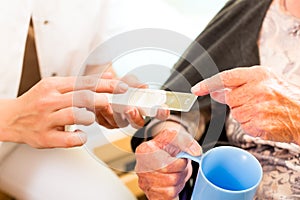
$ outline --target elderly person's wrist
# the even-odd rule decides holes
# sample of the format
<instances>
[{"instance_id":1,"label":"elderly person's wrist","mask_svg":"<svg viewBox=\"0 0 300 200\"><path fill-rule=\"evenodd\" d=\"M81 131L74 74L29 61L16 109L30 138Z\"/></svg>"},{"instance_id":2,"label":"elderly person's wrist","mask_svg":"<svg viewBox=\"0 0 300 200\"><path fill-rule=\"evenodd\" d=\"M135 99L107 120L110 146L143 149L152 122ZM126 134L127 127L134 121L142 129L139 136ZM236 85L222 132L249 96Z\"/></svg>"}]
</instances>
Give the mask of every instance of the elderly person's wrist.
<instances>
[{"instance_id":1,"label":"elderly person's wrist","mask_svg":"<svg viewBox=\"0 0 300 200\"><path fill-rule=\"evenodd\" d=\"M172 131L180 132L185 131L187 132L188 130L183 125L178 122L174 121L161 121L163 122L159 123L153 127L152 126L151 133L149 133L153 136L151 137L155 137L158 134L164 130L167 130L165 129Z\"/></svg>"},{"instance_id":2,"label":"elderly person's wrist","mask_svg":"<svg viewBox=\"0 0 300 200\"><path fill-rule=\"evenodd\" d=\"M160 133L161 131L166 129L178 131L186 131L190 134L192 134L192 130L189 129L188 124L184 122L181 118L175 115L170 115L167 119L163 121L156 119L154 119L149 123L145 129L145 138L152 138L156 136L156 134Z\"/></svg>"}]
</instances>

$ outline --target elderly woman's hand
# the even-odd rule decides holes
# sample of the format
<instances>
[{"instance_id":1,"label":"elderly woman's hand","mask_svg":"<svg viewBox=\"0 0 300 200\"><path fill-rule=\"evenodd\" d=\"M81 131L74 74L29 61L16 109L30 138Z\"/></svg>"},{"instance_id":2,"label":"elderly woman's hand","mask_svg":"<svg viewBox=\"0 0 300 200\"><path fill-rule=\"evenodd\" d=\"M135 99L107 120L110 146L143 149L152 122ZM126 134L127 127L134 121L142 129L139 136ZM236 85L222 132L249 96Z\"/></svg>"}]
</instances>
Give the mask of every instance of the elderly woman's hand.
<instances>
[{"instance_id":1,"label":"elderly woman's hand","mask_svg":"<svg viewBox=\"0 0 300 200\"><path fill-rule=\"evenodd\" d=\"M230 107L232 116L240 123L242 127L248 134L270 140L300 144L300 140L299 136L300 132L300 88L287 82L287 80L282 79L270 71L266 67L258 66L247 68L238 68L222 72L197 84L192 88L192 92L197 95L200 96L206 95L210 93L212 98L217 101L226 104Z\"/></svg>"},{"instance_id":2,"label":"elderly woman's hand","mask_svg":"<svg viewBox=\"0 0 300 200\"><path fill-rule=\"evenodd\" d=\"M180 151L184 151L196 156L201 155L201 147L178 123L168 121L160 124L160 128L152 132L158 133L153 140L141 144L136 151L136 157L137 163L135 168L139 179L139 186L145 193L150 200L161 200L159 199L167 200L176 199L179 193L183 188L186 182L191 177L192 170L191 161L184 159L179 159L175 157Z\"/></svg>"}]
</instances>

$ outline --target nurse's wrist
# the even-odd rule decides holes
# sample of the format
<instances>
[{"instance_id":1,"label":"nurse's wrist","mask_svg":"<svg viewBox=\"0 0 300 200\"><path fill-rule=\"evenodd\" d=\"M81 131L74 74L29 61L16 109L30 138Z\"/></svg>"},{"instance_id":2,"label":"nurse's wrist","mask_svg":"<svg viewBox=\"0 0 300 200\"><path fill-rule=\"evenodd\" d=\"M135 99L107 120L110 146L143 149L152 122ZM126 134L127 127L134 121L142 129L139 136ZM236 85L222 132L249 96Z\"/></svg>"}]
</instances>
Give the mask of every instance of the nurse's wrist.
<instances>
[{"instance_id":1,"label":"nurse's wrist","mask_svg":"<svg viewBox=\"0 0 300 200\"><path fill-rule=\"evenodd\" d=\"M0 119L0 141L9 142L14 142L18 140L15 137L16 134L13 132L15 132L13 128L9 128L11 127L14 120L14 117L18 115L18 107L16 99L0 99L0 114L1 112Z\"/></svg>"}]
</instances>

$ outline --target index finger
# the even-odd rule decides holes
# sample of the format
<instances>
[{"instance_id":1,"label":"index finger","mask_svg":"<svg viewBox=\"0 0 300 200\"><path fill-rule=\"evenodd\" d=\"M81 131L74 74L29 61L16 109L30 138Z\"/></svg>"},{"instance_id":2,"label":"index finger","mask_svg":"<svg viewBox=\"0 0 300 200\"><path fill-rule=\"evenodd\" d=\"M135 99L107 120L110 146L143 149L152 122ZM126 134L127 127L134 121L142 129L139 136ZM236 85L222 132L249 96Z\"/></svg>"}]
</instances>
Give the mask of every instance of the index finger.
<instances>
[{"instance_id":1,"label":"index finger","mask_svg":"<svg viewBox=\"0 0 300 200\"><path fill-rule=\"evenodd\" d=\"M92 75L94 76L90 76L68 77L60 77L55 79L55 85L57 90L62 93L65 93L78 90L90 90L95 92L112 93L122 93L127 91L128 87L128 85L123 82L119 80L113 79L103 79L98 76Z\"/></svg>"},{"instance_id":2,"label":"index finger","mask_svg":"<svg viewBox=\"0 0 300 200\"><path fill-rule=\"evenodd\" d=\"M165 150L166 151L171 155L175 156L175 155L179 153L174 151L183 151L188 153L194 156L198 156L202 154L202 150L200 146L197 142L191 135L184 131L169 130L165 129L156 136L153 140L160 148Z\"/></svg>"},{"instance_id":3,"label":"index finger","mask_svg":"<svg viewBox=\"0 0 300 200\"><path fill-rule=\"evenodd\" d=\"M213 92L227 88L233 88L238 87L245 84L250 81L253 80L253 73L254 68L252 67L250 68L236 68L231 70L227 70L219 73L213 76L198 83L194 86L192 87L191 92L198 96L201 96L206 95L212 92Z\"/></svg>"},{"instance_id":4,"label":"index finger","mask_svg":"<svg viewBox=\"0 0 300 200\"><path fill-rule=\"evenodd\" d=\"M136 152L135 154L137 163L136 164L135 170L137 173L152 172L155 170L161 170L161 172L176 172L184 169L186 165L186 160L175 158L177 157L172 157L169 153L162 149L152 140L143 143L137 147ZM175 165L175 167L178 169L174 169L173 163L176 162L175 164L180 164L179 166ZM172 166L168 168L169 165L173 165Z\"/></svg>"}]
</instances>

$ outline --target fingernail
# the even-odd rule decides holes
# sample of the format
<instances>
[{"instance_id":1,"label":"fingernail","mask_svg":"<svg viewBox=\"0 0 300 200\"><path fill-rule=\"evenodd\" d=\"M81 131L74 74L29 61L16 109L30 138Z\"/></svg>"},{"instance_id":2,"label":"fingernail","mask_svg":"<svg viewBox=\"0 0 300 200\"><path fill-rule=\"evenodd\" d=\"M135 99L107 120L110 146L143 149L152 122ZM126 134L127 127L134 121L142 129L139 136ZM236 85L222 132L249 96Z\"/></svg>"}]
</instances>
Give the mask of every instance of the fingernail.
<instances>
[{"instance_id":1,"label":"fingernail","mask_svg":"<svg viewBox=\"0 0 300 200\"><path fill-rule=\"evenodd\" d=\"M165 110L165 115L167 118L170 114L170 111L169 110Z\"/></svg>"},{"instance_id":2,"label":"fingernail","mask_svg":"<svg viewBox=\"0 0 300 200\"><path fill-rule=\"evenodd\" d=\"M138 88L148 89L149 87L149 85L147 84L141 84Z\"/></svg>"},{"instance_id":3,"label":"fingernail","mask_svg":"<svg viewBox=\"0 0 300 200\"><path fill-rule=\"evenodd\" d=\"M131 109L129 110L125 113L131 117L135 117L136 116L136 112L135 109Z\"/></svg>"},{"instance_id":4,"label":"fingernail","mask_svg":"<svg viewBox=\"0 0 300 200\"><path fill-rule=\"evenodd\" d=\"M120 90L124 92L128 90L129 87L126 83L122 82L118 85L118 86Z\"/></svg>"},{"instance_id":5,"label":"fingernail","mask_svg":"<svg viewBox=\"0 0 300 200\"><path fill-rule=\"evenodd\" d=\"M194 142L189 148L189 150L190 150L192 155L194 156L198 156L202 154L202 150L200 146L199 144L198 146L198 144Z\"/></svg>"},{"instance_id":6,"label":"fingernail","mask_svg":"<svg viewBox=\"0 0 300 200\"><path fill-rule=\"evenodd\" d=\"M197 84L191 88L191 92L195 94L198 93L196 92L200 90L200 84L199 83Z\"/></svg>"},{"instance_id":7,"label":"fingernail","mask_svg":"<svg viewBox=\"0 0 300 200\"><path fill-rule=\"evenodd\" d=\"M76 130L76 137L78 137L82 144L85 144L87 141L87 134L78 130Z\"/></svg>"}]
</instances>

